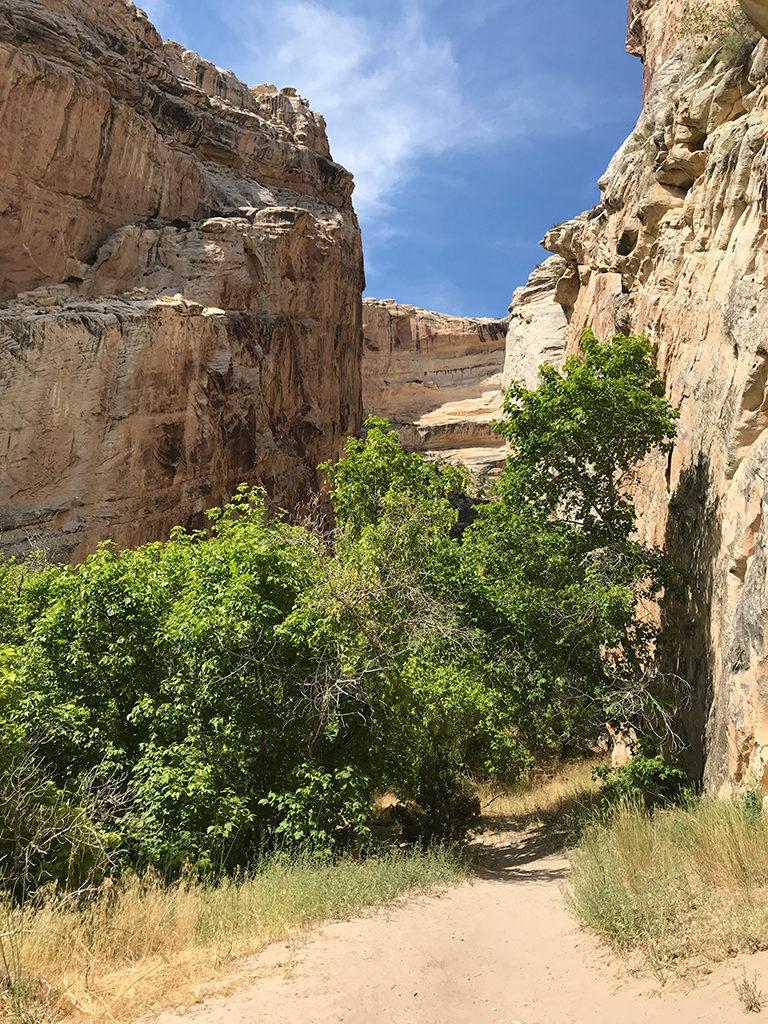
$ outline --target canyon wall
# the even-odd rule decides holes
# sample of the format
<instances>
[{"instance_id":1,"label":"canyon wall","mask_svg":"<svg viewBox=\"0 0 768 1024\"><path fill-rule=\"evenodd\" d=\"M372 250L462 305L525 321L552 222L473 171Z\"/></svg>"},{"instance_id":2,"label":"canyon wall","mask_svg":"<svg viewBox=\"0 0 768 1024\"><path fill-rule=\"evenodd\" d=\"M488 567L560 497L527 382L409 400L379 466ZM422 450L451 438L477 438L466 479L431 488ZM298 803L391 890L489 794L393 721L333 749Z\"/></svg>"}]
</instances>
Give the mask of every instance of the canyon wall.
<instances>
[{"instance_id":1,"label":"canyon wall","mask_svg":"<svg viewBox=\"0 0 768 1024\"><path fill-rule=\"evenodd\" d=\"M667 626L674 643L667 667L693 686L688 731L710 793L768 781L768 484L768 46L733 4L686 4L681 0L632 0L628 48L645 59L645 99L641 118L601 181L601 205L549 232L544 244L567 264L557 295L568 320L566 351L576 351L583 326L591 325L600 337L619 331L645 331L652 340L672 403L680 412L679 439L670 459L646 466L638 497L644 539L664 546L690 573L690 593ZM744 0L745 11L757 0Z\"/></svg>"},{"instance_id":2,"label":"canyon wall","mask_svg":"<svg viewBox=\"0 0 768 1024\"><path fill-rule=\"evenodd\" d=\"M751 22L763 35L768 36L768 0L739 0L742 9L744 13Z\"/></svg>"},{"instance_id":3,"label":"canyon wall","mask_svg":"<svg viewBox=\"0 0 768 1024\"><path fill-rule=\"evenodd\" d=\"M526 388L535 389L538 385L538 371L541 364L557 365L562 361L568 323L567 314L559 302L568 298L570 268L566 260L553 255L534 270L526 284L514 293L509 309L510 314L502 382L505 390L512 379L520 380Z\"/></svg>"},{"instance_id":4,"label":"canyon wall","mask_svg":"<svg viewBox=\"0 0 768 1024\"><path fill-rule=\"evenodd\" d=\"M59 558L81 558L105 537L124 545L164 537L174 524L199 524L204 509L221 504L241 481L263 484L276 503L291 505L314 483L317 463L340 453L345 436L361 427L362 251L349 173L331 160L323 119L290 89L251 88L175 43L164 43L141 11L126 0L0 0L0 122L5 147L0 169L0 538L0 550L22 553L34 545Z\"/></svg>"},{"instance_id":5,"label":"canyon wall","mask_svg":"<svg viewBox=\"0 0 768 1024\"><path fill-rule=\"evenodd\" d=\"M461 462L476 472L492 472L499 468L505 457L504 442L489 424L501 414L502 384L508 320L454 317L387 300L365 299L363 305L363 402L365 413L381 416L399 429L406 448L431 453L451 461Z\"/></svg>"},{"instance_id":6,"label":"canyon wall","mask_svg":"<svg viewBox=\"0 0 768 1024\"><path fill-rule=\"evenodd\" d=\"M386 418L399 429L404 444L409 450L420 451L463 464L480 475L499 472L506 456L505 445L490 423L501 416L504 392L513 378L535 388L541 363L559 364L563 353L567 320L561 308L552 299L568 264L555 255L535 270L526 286L515 291L507 319L454 317L387 300L365 299L363 305L363 400L365 412Z\"/></svg>"}]
</instances>

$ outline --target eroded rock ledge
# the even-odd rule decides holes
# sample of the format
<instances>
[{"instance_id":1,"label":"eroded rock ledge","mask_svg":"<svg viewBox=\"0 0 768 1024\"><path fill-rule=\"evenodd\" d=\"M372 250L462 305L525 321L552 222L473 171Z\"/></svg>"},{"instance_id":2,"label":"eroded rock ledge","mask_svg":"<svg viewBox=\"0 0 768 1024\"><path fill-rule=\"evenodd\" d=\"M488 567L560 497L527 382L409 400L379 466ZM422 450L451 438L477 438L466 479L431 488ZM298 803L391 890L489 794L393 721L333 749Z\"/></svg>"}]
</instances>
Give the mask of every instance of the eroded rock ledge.
<instances>
[{"instance_id":1,"label":"eroded rock ledge","mask_svg":"<svg viewBox=\"0 0 768 1024\"><path fill-rule=\"evenodd\" d=\"M498 472L506 456L505 445L490 423L501 415L504 392L513 378L532 388L537 386L538 368L543 363L557 364L563 356L567 318L553 297L568 263L554 255L535 270L526 286L515 291L507 319L454 317L387 300L365 299L363 305L364 357L363 361L364 411L385 417L399 429L405 446L466 465L470 470L483 474Z\"/></svg>"},{"instance_id":2,"label":"eroded rock ledge","mask_svg":"<svg viewBox=\"0 0 768 1024\"><path fill-rule=\"evenodd\" d=\"M106 537L122 545L164 537L174 524L199 522L202 511L225 500L241 480L264 484L275 502L291 504L308 491L319 462L340 452L345 436L361 427L362 253L349 173L331 160L323 120L292 90L248 86L175 43L164 43L140 10L127 0L0 0L0 117L6 149L0 168L0 367L0 549L19 552L41 545L56 557L82 557Z\"/></svg>"},{"instance_id":3,"label":"eroded rock ledge","mask_svg":"<svg viewBox=\"0 0 768 1024\"><path fill-rule=\"evenodd\" d=\"M745 14L755 26L763 35L768 36L768 0L739 0L740 5Z\"/></svg>"},{"instance_id":4,"label":"eroded rock ledge","mask_svg":"<svg viewBox=\"0 0 768 1024\"><path fill-rule=\"evenodd\" d=\"M534 270L525 286L516 290L509 308L510 315L502 382L505 390L512 379L520 380L526 387L533 389L538 386L538 369L543 364L558 365L562 360L566 340L567 316L562 304L568 303L569 264L559 256L552 256Z\"/></svg>"},{"instance_id":5,"label":"eroded rock ledge","mask_svg":"<svg viewBox=\"0 0 768 1024\"><path fill-rule=\"evenodd\" d=\"M363 304L364 359L363 364L364 411L387 418L401 433L404 444L410 449L434 453L447 460L461 462L476 472L493 472L504 460L504 444L489 423L500 415L507 320L453 317L386 300L366 299Z\"/></svg>"}]
</instances>

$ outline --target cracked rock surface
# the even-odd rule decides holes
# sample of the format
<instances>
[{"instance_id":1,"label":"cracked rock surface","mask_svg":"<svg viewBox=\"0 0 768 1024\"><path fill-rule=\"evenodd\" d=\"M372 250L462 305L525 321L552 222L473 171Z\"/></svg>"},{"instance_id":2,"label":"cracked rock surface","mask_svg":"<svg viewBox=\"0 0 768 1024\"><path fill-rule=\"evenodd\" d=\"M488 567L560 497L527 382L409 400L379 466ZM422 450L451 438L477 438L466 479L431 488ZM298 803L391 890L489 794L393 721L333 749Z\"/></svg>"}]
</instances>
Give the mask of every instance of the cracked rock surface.
<instances>
[{"instance_id":1,"label":"cracked rock surface","mask_svg":"<svg viewBox=\"0 0 768 1024\"><path fill-rule=\"evenodd\" d=\"M262 484L279 505L297 502L315 481L317 463L339 454L345 437L361 426L361 337L362 251L349 173L331 160L323 120L291 89L247 85L182 47L162 40L141 10L125 0L0 0L0 121L5 142L0 181L0 546L7 553L43 547L55 558L81 558L107 537L121 546L165 537L173 524L199 524L203 510L223 502L241 481Z\"/></svg>"},{"instance_id":2,"label":"cracked rock surface","mask_svg":"<svg viewBox=\"0 0 768 1024\"><path fill-rule=\"evenodd\" d=\"M364 411L383 417L399 428L404 445L409 449L430 453L482 473L497 471L506 456L503 440L489 424L501 414L502 387L507 319L455 317L385 300L365 299L363 305L364 355L363 366Z\"/></svg>"}]
</instances>

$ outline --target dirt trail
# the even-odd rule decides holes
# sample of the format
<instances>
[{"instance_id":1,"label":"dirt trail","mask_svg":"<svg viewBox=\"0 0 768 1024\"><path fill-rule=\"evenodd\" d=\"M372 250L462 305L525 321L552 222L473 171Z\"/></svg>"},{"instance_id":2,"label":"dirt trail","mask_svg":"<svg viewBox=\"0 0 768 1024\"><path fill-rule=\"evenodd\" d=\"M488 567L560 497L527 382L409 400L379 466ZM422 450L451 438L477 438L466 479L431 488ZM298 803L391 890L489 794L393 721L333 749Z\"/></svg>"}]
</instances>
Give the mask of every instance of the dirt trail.
<instances>
[{"instance_id":1,"label":"dirt trail","mask_svg":"<svg viewBox=\"0 0 768 1024\"><path fill-rule=\"evenodd\" d=\"M442 893L411 898L369 916L321 927L299 946L279 944L249 962L246 975L251 981L234 995L211 999L185 1012L161 1014L158 1024L487 1024L671 1024L731 1024L746 1019L732 981L741 978L744 964L750 979L756 974L759 988L768 993L768 953L721 965L693 991L659 987L651 978L633 979L596 939L580 930L564 907L562 889L568 867L561 855L550 852L546 833L534 831L522 837L500 836L483 843L483 866L476 881Z\"/></svg>"}]
</instances>

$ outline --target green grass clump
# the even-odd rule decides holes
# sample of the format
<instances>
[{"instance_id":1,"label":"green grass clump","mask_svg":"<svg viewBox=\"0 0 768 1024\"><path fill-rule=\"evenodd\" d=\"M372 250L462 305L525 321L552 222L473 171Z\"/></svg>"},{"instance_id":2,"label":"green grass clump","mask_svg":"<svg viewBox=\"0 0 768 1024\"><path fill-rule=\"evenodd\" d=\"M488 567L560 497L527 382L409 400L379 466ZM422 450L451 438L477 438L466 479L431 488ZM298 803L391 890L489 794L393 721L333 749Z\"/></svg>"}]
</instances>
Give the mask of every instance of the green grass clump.
<instances>
[{"instance_id":1,"label":"green grass clump","mask_svg":"<svg viewBox=\"0 0 768 1024\"><path fill-rule=\"evenodd\" d=\"M207 942L219 934L230 934L233 927L248 933L267 924L271 931L279 932L321 920L342 919L363 908L385 904L403 893L455 882L470 876L469 864L456 848L435 846L423 853L389 854L363 861L347 859L319 866L309 858L284 859L280 857L269 860L261 871L245 882L225 881L205 893L197 926L197 937Z\"/></svg>"},{"instance_id":2,"label":"green grass clump","mask_svg":"<svg viewBox=\"0 0 768 1024\"><path fill-rule=\"evenodd\" d=\"M682 808L667 808L649 812L637 804L624 802L612 813L589 823L572 855L573 908L581 919L624 951L641 951L655 970L662 973L685 961L710 962L745 951L768 948L768 816L751 814L743 802L703 800Z\"/></svg>"},{"instance_id":3,"label":"green grass clump","mask_svg":"<svg viewBox=\"0 0 768 1024\"><path fill-rule=\"evenodd\" d=\"M704 63L717 53L718 61L731 66L742 66L746 64L759 37L758 33L740 10L726 7L713 7L711 3L688 3L683 15L681 30L683 36L690 36L696 38L702 42L695 55L698 63Z\"/></svg>"}]
</instances>

